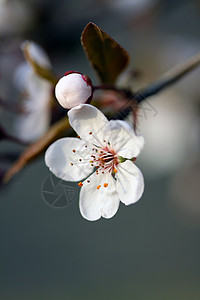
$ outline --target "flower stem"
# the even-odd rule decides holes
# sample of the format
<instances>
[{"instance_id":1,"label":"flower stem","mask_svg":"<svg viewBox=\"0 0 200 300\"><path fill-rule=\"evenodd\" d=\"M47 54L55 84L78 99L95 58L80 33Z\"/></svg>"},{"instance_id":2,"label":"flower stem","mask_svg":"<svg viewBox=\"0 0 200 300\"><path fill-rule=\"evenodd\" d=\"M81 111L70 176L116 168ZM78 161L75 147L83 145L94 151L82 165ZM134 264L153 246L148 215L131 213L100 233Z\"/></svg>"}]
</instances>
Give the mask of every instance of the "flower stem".
<instances>
[{"instance_id":1,"label":"flower stem","mask_svg":"<svg viewBox=\"0 0 200 300\"><path fill-rule=\"evenodd\" d=\"M180 79L198 66L200 65L200 53L198 53L190 58L182 64L179 65L170 70L159 78L159 79L148 86L131 95L127 100L127 103L122 107L120 111L117 115L112 118L116 119L124 119L129 113L132 109L133 105L136 106L136 104L139 104L149 97L150 97L156 94L175 83Z\"/></svg>"},{"instance_id":2,"label":"flower stem","mask_svg":"<svg viewBox=\"0 0 200 300\"><path fill-rule=\"evenodd\" d=\"M110 84L105 84L103 85L96 86L92 87L94 88L94 91L99 90L109 90L114 91L118 93L122 94L122 96L126 97L128 93L129 96L130 93L131 92L124 89L118 88L117 86Z\"/></svg>"},{"instance_id":3,"label":"flower stem","mask_svg":"<svg viewBox=\"0 0 200 300\"><path fill-rule=\"evenodd\" d=\"M69 122L66 117L64 117L58 121L53 125L51 127L47 133L38 140L32 144L27 147L21 154L20 156L6 173L3 178L3 182L6 183L17 173L28 163L40 154L47 149L48 146L60 137L64 136L66 132L69 127Z\"/></svg>"},{"instance_id":4,"label":"flower stem","mask_svg":"<svg viewBox=\"0 0 200 300\"><path fill-rule=\"evenodd\" d=\"M156 94L162 90L175 83L184 76L200 64L200 53L198 53L190 58L182 64L179 65L167 72L162 76L154 83L142 90L138 93L136 93L135 98L137 101L139 103L146 99L146 98Z\"/></svg>"}]
</instances>

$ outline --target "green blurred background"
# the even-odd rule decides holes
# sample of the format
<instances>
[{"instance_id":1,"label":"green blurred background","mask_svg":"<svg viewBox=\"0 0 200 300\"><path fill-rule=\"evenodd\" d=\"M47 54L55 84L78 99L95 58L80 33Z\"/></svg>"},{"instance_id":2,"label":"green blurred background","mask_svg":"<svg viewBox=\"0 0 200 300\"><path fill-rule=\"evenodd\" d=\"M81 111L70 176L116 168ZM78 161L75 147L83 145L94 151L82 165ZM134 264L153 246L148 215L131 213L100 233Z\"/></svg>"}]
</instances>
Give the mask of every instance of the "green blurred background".
<instances>
[{"instance_id":1,"label":"green blurred background","mask_svg":"<svg viewBox=\"0 0 200 300\"><path fill-rule=\"evenodd\" d=\"M139 122L139 130L145 137L146 145L137 162L144 175L146 186L143 197L137 204L125 207L122 203L117 214L110 220L103 219L96 222L88 222L80 216L77 197L68 207L61 209L53 208L46 204L41 195L41 187L46 177L50 175L42 157L31 163L6 186L0 186L0 300L27 299L64 299L68 300L91 299L115 299L190 300L200 300L200 166L199 153L200 139L199 122L200 92L199 88L200 70L196 70L170 89L148 100L151 106L141 108ZM80 43L80 35L85 25L90 21L94 22L124 46L131 55L131 68L142 71L140 80L133 83L135 87L142 86L152 81L161 74L200 50L200 1L125 0L45 1L10 1L0 1L0 95L15 100L16 96L12 83L13 71L23 59L19 48L23 39L31 39L43 46L50 56L55 73L61 76L66 70L76 70L87 74L96 82L95 75L91 69ZM3 158L9 153L16 157L24 147L1 140L0 153ZM0 114L1 123L11 132L14 115L1 109ZM6 159L2 159L1 167L5 169L10 164Z\"/></svg>"}]
</instances>

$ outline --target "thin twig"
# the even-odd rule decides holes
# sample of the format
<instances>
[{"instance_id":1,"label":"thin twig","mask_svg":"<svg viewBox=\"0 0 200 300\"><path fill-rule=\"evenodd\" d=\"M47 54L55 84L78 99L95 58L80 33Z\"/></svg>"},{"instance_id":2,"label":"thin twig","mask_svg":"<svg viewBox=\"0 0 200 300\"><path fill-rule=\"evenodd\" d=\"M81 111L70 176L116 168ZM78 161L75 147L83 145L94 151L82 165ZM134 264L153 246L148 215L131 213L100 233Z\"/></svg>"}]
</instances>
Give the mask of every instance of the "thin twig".
<instances>
[{"instance_id":1,"label":"thin twig","mask_svg":"<svg viewBox=\"0 0 200 300\"><path fill-rule=\"evenodd\" d=\"M132 105L136 105L136 103L138 104L142 102L146 99L156 94L175 83L187 74L198 66L200 65L200 53L198 53L190 58L182 64L179 65L175 67L163 75L156 81L145 88L142 89L137 92L130 97L117 115L112 118L115 119L124 119L129 113L132 109Z\"/></svg>"},{"instance_id":2,"label":"thin twig","mask_svg":"<svg viewBox=\"0 0 200 300\"><path fill-rule=\"evenodd\" d=\"M57 139L62 136L63 136L69 127L69 122L66 116L54 124L46 134L37 141L24 150L20 156L16 161L6 173L4 177L3 182L6 183L17 173L29 162L40 154L47 149L47 147Z\"/></svg>"},{"instance_id":3,"label":"thin twig","mask_svg":"<svg viewBox=\"0 0 200 300\"><path fill-rule=\"evenodd\" d=\"M117 87L117 86L110 84L104 84L102 85L92 87L94 88L94 91L99 90L107 90L114 91L120 94L124 97L126 97L128 92L129 95L130 91L127 91L123 89Z\"/></svg>"}]
</instances>

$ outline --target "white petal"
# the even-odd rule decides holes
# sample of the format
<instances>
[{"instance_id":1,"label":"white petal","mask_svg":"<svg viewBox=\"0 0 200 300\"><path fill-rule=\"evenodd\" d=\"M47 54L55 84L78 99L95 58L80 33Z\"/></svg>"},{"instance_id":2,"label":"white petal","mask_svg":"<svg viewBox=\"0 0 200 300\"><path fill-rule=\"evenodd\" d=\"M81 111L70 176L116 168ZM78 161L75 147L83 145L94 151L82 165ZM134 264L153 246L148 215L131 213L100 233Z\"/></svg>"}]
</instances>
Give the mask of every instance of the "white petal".
<instances>
[{"instance_id":1,"label":"white petal","mask_svg":"<svg viewBox=\"0 0 200 300\"><path fill-rule=\"evenodd\" d=\"M22 92L23 100L21 105L24 109L25 113L21 113L20 115L16 117L16 121L14 124L14 129L18 137L25 141L30 142L35 140L41 137L47 130L50 124L50 105L51 93L52 85L48 82L35 75L35 74L26 63L19 67L14 77L14 81L18 88Z\"/></svg>"},{"instance_id":2,"label":"white petal","mask_svg":"<svg viewBox=\"0 0 200 300\"><path fill-rule=\"evenodd\" d=\"M13 80L15 86L19 91L23 92L27 87L27 83L30 78L30 74L32 73L32 70L30 66L27 62L22 62L17 68L14 73Z\"/></svg>"},{"instance_id":3,"label":"white petal","mask_svg":"<svg viewBox=\"0 0 200 300\"><path fill-rule=\"evenodd\" d=\"M143 176L140 170L139 169L133 162L129 161L125 161L124 163L120 163L118 166L118 171L115 176L116 176L117 181L116 185L120 200L126 205L128 205L137 202L141 197L143 193L144 189L144 181Z\"/></svg>"},{"instance_id":4,"label":"white petal","mask_svg":"<svg viewBox=\"0 0 200 300\"><path fill-rule=\"evenodd\" d=\"M43 108L49 106L50 101L51 97L52 89L52 84L36 75L35 74L34 72L30 72L29 78L26 79L26 91L28 94L29 98L32 102L33 103L32 107L33 106L32 110L42 109Z\"/></svg>"},{"instance_id":5,"label":"white petal","mask_svg":"<svg viewBox=\"0 0 200 300\"><path fill-rule=\"evenodd\" d=\"M38 111L34 111L30 113L21 114L17 117L15 122L14 125L14 129L16 136L24 141L29 142L30 142L34 141L41 137L48 129L50 124L50 112L47 108L47 110L42 109L44 110Z\"/></svg>"},{"instance_id":6,"label":"white petal","mask_svg":"<svg viewBox=\"0 0 200 300\"><path fill-rule=\"evenodd\" d=\"M127 122L119 120L111 120L108 124L104 129L104 137L107 142L109 142L114 151L120 156L131 159L131 158L136 157L137 157L141 150L143 146L144 142L144 140L142 136L137 136L135 133L133 129Z\"/></svg>"},{"instance_id":7,"label":"white petal","mask_svg":"<svg viewBox=\"0 0 200 300\"><path fill-rule=\"evenodd\" d=\"M118 209L119 205L119 198L116 191L116 183L111 175L105 176L107 175L98 174L98 176L95 171L88 179L91 182L84 181L80 194L80 200L79 204L81 213L84 218L90 221L94 221L99 219L100 217L109 218L113 217L116 213ZM108 183L108 187L103 187L104 183ZM98 190L97 185L102 185Z\"/></svg>"},{"instance_id":8,"label":"white petal","mask_svg":"<svg viewBox=\"0 0 200 300\"><path fill-rule=\"evenodd\" d=\"M80 137L85 140L98 146L101 146L103 143L103 128L108 124L108 120L107 119L102 112L95 107L91 105L87 104L83 104L72 108L69 112L68 111L69 121L71 125Z\"/></svg>"},{"instance_id":9,"label":"white petal","mask_svg":"<svg viewBox=\"0 0 200 300\"><path fill-rule=\"evenodd\" d=\"M13 78L16 88L22 93L21 98L23 98L23 104L29 108L28 111L34 111L43 109L47 107L49 107L49 103L51 98L52 90L52 84L46 80L36 75L36 74L27 63L21 63L14 74L14 78Z\"/></svg>"},{"instance_id":10,"label":"white petal","mask_svg":"<svg viewBox=\"0 0 200 300\"><path fill-rule=\"evenodd\" d=\"M25 49L28 51L29 55L34 62L35 63L42 67L42 68L47 69L51 68L51 64L48 56L42 47L35 43L35 42L26 40L28 41L26 41L23 42L22 47L23 51Z\"/></svg>"},{"instance_id":11,"label":"white petal","mask_svg":"<svg viewBox=\"0 0 200 300\"><path fill-rule=\"evenodd\" d=\"M69 181L78 181L83 179L93 172L93 168L88 161L90 156L88 151L85 147L86 143L78 138L62 138L53 143L47 150L45 154L45 162L46 164L54 175L64 180ZM75 153L73 152L74 148L76 151ZM73 163L73 165L70 164Z\"/></svg>"}]
</instances>

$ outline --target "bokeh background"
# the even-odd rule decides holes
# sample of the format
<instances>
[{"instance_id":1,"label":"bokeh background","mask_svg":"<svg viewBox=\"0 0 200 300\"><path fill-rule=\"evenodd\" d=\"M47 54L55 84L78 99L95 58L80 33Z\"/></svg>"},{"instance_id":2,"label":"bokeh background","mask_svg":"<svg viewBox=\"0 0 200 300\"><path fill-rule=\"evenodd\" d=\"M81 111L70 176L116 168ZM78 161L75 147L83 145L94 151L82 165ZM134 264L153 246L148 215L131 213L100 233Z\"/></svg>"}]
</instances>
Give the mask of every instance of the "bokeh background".
<instances>
[{"instance_id":1,"label":"bokeh background","mask_svg":"<svg viewBox=\"0 0 200 300\"><path fill-rule=\"evenodd\" d=\"M45 179L50 175L42 156L30 164L9 183L0 189L0 298L4 300L29 299L62 299L69 300L111 299L194 300L200 299L200 161L199 157L200 135L199 117L200 111L200 71L198 68L174 86L154 97L149 98L141 107L139 117L139 130L145 137L146 145L137 162L144 175L146 186L144 195L137 204L126 207L122 204L115 217L109 220L102 219L96 222L88 222L81 217L78 207L78 196L67 208L59 209L50 207L42 198L41 189ZM68 70L76 70L89 75L94 82L98 82L86 58L80 42L80 35L86 24L91 21L97 24L125 47L131 55L130 69L140 71L140 77L132 80L135 88L146 85L154 80L160 75L200 50L200 0L178 0L174 1L160 0L76 0L72 1L52 0L12 1L0 0L0 96L16 103L18 97L13 82L13 72L24 59L20 47L23 39L30 39L40 44L50 57L54 71L59 77ZM16 158L24 147L7 141L0 141L1 169L7 169L12 159ZM0 107L0 123L12 134L15 115Z\"/></svg>"}]
</instances>

